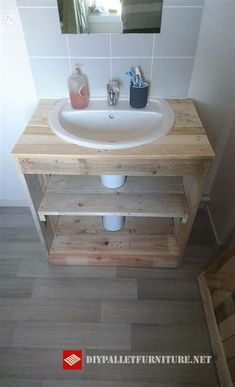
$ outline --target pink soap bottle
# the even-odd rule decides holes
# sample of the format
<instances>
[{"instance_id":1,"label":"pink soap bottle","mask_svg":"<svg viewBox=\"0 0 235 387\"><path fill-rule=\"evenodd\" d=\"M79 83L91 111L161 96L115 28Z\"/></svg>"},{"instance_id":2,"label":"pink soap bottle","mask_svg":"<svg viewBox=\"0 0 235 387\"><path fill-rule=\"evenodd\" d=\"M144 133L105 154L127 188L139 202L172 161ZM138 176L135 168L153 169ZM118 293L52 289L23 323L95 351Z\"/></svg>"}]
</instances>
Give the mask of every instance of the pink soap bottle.
<instances>
[{"instance_id":1,"label":"pink soap bottle","mask_svg":"<svg viewBox=\"0 0 235 387\"><path fill-rule=\"evenodd\" d=\"M87 107L89 102L89 96L87 83L86 78L83 74L82 75L78 66L76 66L76 68L68 79L68 86L71 104L71 106L75 109L83 109Z\"/></svg>"}]
</instances>

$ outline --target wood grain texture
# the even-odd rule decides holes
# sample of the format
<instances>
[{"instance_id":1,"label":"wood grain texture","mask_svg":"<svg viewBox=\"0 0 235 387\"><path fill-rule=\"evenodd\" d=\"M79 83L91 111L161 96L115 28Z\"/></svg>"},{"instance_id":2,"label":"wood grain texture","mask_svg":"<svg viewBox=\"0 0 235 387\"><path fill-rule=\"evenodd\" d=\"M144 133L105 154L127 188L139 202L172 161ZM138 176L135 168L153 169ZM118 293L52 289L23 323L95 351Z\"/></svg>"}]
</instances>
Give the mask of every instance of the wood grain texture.
<instances>
[{"instance_id":1,"label":"wood grain texture","mask_svg":"<svg viewBox=\"0 0 235 387\"><path fill-rule=\"evenodd\" d=\"M52 175L47 186L46 191L52 193L72 194L77 193L86 194L90 193L107 194L117 193L118 192L124 194L132 194L137 192L142 193L184 193L183 183L181 177L166 177L164 176L152 178L142 176L138 177L128 176L124 185L116 189L106 189L101 182L101 178L97 176L80 176L56 175Z\"/></svg>"},{"instance_id":2,"label":"wood grain texture","mask_svg":"<svg viewBox=\"0 0 235 387\"><path fill-rule=\"evenodd\" d=\"M198 280L204 309L205 314L212 346L213 351L220 381L222 387L233 387L232 384L231 375L229 371L228 365L225 354L223 345L221 339L220 332L215 318L214 311L209 289L208 288L204 277L204 273L201 273Z\"/></svg>"},{"instance_id":3,"label":"wood grain texture","mask_svg":"<svg viewBox=\"0 0 235 387\"><path fill-rule=\"evenodd\" d=\"M19 279L13 278L1 278L0 281L0 299L2 298L9 297L26 298L31 296L33 288L34 283L33 279L23 278L17 278Z\"/></svg>"},{"instance_id":4,"label":"wood grain texture","mask_svg":"<svg viewBox=\"0 0 235 387\"><path fill-rule=\"evenodd\" d=\"M21 136L12 152L29 195L32 213L41 241L44 242L50 254L50 263L61 265L108 265L176 267L182 257L189 237L205 182L214 154L192 100L169 100L176 117L175 126L168 135L150 144L126 150L99 150L82 147L65 142L55 135L49 127L47 120L49 112L57 101L53 100L42 100L32 120ZM74 241L72 236L64 237L57 232L58 215L105 215L107 214L126 216L170 217L174 219L175 237L162 238L148 241L147 235L144 236L145 246L139 246L135 240L124 240L120 246L118 239L114 242L118 248L113 249L111 260L106 256L110 249L104 250L103 241L104 235L96 240L93 234L91 246L88 244L86 235L80 233L81 243ZM102 191L95 176L104 174L129 175L127 187L109 194ZM82 176L81 183L77 183L76 176ZM62 184L61 178L65 175L69 175ZM149 245L155 255L149 253ZM143 254L144 247L148 254ZM114 247L112 240L110 246Z\"/></svg>"},{"instance_id":5,"label":"wood grain texture","mask_svg":"<svg viewBox=\"0 0 235 387\"><path fill-rule=\"evenodd\" d=\"M72 159L75 156L81 159L87 159L91 158L95 159L108 158L112 159L115 157L123 161L126 159L142 159L195 158L212 158L214 154L203 128L193 103L191 100L171 100L169 101L176 115L176 120L175 125L170 134L159 140L151 144L127 150L114 150L110 151L89 149L67 143L55 136L49 127L47 120L48 114L57 101L50 100L42 100L30 124L23 133L13 151L14 155L28 158L38 156L53 159L54 156L60 156Z\"/></svg>"},{"instance_id":6,"label":"wood grain texture","mask_svg":"<svg viewBox=\"0 0 235 387\"><path fill-rule=\"evenodd\" d=\"M156 177L152 178L146 177L128 177L126 182L122 188L110 190L103 186L99 178L95 176L52 176L49 182L39 207L38 212L42 222L46 220L46 215L103 215L110 214L123 216L168 217L181 217L183 222L187 222L188 214L182 181L181 177Z\"/></svg>"},{"instance_id":7,"label":"wood grain texture","mask_svg":"<svg viewBox=\"0 0 235 387\"><path fill-rule=\"evenodd\" d=\"M224 348L226 356L227 359L231 359L235 357L235 335L234 335L230 337L229 338L224 340L223 343Z\"/></svg>"},{"instance_id":8,"label":"wood grain texture","mask_svg":"<svg viewBox=\"0 0 235 387\"><path fill-rule=\"evenodd\" d=\"M173 328L172 325L160 325L156 324L154 325L148 324L147 326L143 324L132 324L132 351L144 351L151 352L158 348L158 351L164 353L166 346L169 352L173 352L176 347L179 354L185 353L189 354L204 353L208 353L209 339L208 339L203 342L199 339L203 336L206 337L206 327L202 327L197 325L187 325L187 324L179 326Z\"/></svg>"},{"instance_id":9,"label":"wood grain texture","mask_svg":"<svg viewBox=\"0 0 235 387\"><path fill-rule=\"evenodd\" d=\"M43 158L39 156L31 156L27 158L22 156L17 157L24 174L44 174L65 175L94 175L111 174L137 176L174 176L191 175L199 176L204 170L205 161L202 161L200 156L198 159L188 160L187 158L177 159L170 159L162 160L162 157L156 160L152 160L146 156L146 159L137 158L133 160L129 160L111 157L106 159L100 159L99 157L96 159L80 158L77 156L73 156L69 158L59 157L54 157Z\"/></svg>"},{"instance_id":10,"label":"wood grain texture","mask_svg":"<svg viewBox=\"0 0 235 387\"><path fill-rule=\"evenodd\" d=\"M186 223L188 218L188 213L187 206L184 194L164 193L141 193L141 189L139 193L127 194L123 194L119 192L111 194L86 193L82 194L78 192L73 194L61 193L45 193L40 205L38 212L41 221L46 220L46 215L63 215L70 216L78 215L96 216L109 215L124 216L172 218L181 218L182 222Z\"/></svg>"},{"instance_id":11,"label":"wood grain texture","mask_svg":"<svg viewBox=\"0 0 235 387\"><path fill-rule=\"evenodd\" d=\"M79 279L79 281L75 278L54 278L49 281L46 279L36 279L34 283L34 287L32 295L33 298L46 297L49 299L54 299L58 297L62 299L102 299L106 298L111 299L137 299L137 287L136 280L116 279L105 279L99 278L93 279Z\"/></svg>"},{"instance_id":12,"label":"wood grain texture","mask_svg":"<svg viewBox=\"0 0 235 387\"><path fill-rule=\"evenodd\" d=\"M79 381L79 387L123 387L123 382L117 381L97 381L92 381L86 380L88 381ZM43 383L42 387L78 387L78 385L76 381L66 380L63 381L59 380L49 381L51 380L45 380L47 381L43 381ZM156 383L154 382L139 382L141 381L130 382L126 381L125 383L125 387L156 387ZM188 384L183 382L178 383L158 382L157 387L188 387ZM203 384L199 383L200 384L195 385L195 387L211 387L207 384ZM216 385L212 387L217 387L218 387L217 383ZM9 386L7 385L7 387L11 387ZM11 386L15 387L15 385ZM21 386L19 387L23 387L25 386Z\"/></svg>"},{"instance_id":13,"label":"wood grain texture","mask_svg":"<svg viewBox=\"0 0 235 387\"><path fill-rule=\"evenodd\" d=\"M0 255L5 264L0 264L0 282L10 277L11 281L5 282L8 291L0 299L0 387L162 387L219 387L213 362L211 365L163 366L150 367L146 366L130 366L84 367L83 372L66 372L61 367L61 348L56 346L75 342L85 337L87 345L92 346L92 337L99 349L86 349L85 354L91 355L110 354L115 355L152 354L160 355L159 346L164 346L164 354L171 352L179 353L179 346L184 354L191 349L204 349L204 353L210 354L210 348L201 304L199 298L193 301L183 300L180 282L184 282L188 292L194 295L194 283L198 272L214 258L214 251L210 241L210 229L199 231L197 225L204 221L204 217L200 209L191 238L193 244L189 244L181 269L122 268L85 266L77 267L62 266L58 267L48 267L46 253L39 242L28 243L27 233L23 232L21 242L0 242ZM137 284L139 278L150 279L155 277L156 287L159 280L164 280L165 288L174 289L170 284L175 280L175 288L176 298L172 299L172 293L168 291L169 299L158 299L158 294L154 294L155 299L137 300ZM33 221L28 209L20 210L16 209L9 209L8 233L11 234L11 221L17 238L16 227L26 229ZM141 351L125 350L107 350L102 345L104 338L106 347L110 345L138 345ZM146 332L146 344L143 336L136 338L137 326L141 333ZM18 297L19 286L27 291L23 297ZM85 299L81 290L82 286L90 292ZM140 225L136 233L142 233L145 225ZM117 281L117 277L124 277L125 281ZM151 292L155 289L151 280L150 286ZM0 209L8 216L7 208ZM135 323L135 335L131 332ZM18 218L14 221L14 211ZM29 293L32 285L34 293ZM99 297L93 298L95 291ZM68 333L68 342L64 342ZM81 230L81 223L76 226ZM198 238L192 237L195 232ZM17 281L24 279L23 284ZM4 227L0 219L0 227ZM64 229L69 225L63 224ZM107 299L109 292L112 296Z\"/></svg>"},{"instance_id":14,"label":"wood grain texture","mask_svg":"<svg viewBox=\"0 0 235 387\"><path fill-rule=\"evenodd\" d=\"M14 332L12 340L12 347L37 348L57 348L61 349L66 348L100 349L126 350L130 349L131 343L131 328L130 324L94 323L89 322L83 323L77 322L73 323L49 322L19 322Z\"/></svg>"},{"instance_id":15,"label":"wood grain texture","mask_svg":"<svg viewBox=\"0 0 235 387\"><path fill-rule=\"evenodd\" d=\"M101 301L92 299L88 300L81 300L78 298L73 297L71 302L63 298L49 298L43 297L33 298L24 298L20 299L15 296L13 299L8 297L0 299L0 330L2 334L2 327L9 325L11 328L11 322L14 323L26 321L37 322L82 322L100 322L101 306Z\"/></svg>"},{"instance_id":16,"label":"wood grain texture","mask_svg":"<svg viewBox=\"0 0 235 387\"><path fill-rule=\"evenodd\" d=\"M178 251L177 249L172 219L165 219L137 218L127 217L124 228L119 232L111 233L105 230L102 225L101 219L89 217L89 220L75 217L61 217L59 221L56 233L50 253L50 259L52 263L59 264L75 264L86 265L90 264L105 265L146 266L152 266L175 267L177 263Z\"/></svg>"},{"instance_id":17,"label":"wood grain texture","mask_svg":"<svg viewBox=\"0 0 235 387\"><path fill-rule=\"evenodd\" d=\"M168 287L166 288L164 279L158 279L157 281L154 279L137 279L138 293L138 299L145 299L152 300L150 299L173 300L178 299L192 301L198 299L199 294L198 287L196 281L192 282L192 280L188 281L176 280L177 279L172 280L168 279Z\"/></svg>"},{"instance_id":18,"label":"wood grain texture","mask_svg":"<svg viewBox=\"0 0 235 387\"><path fill-rule=\"evenodd\" d=\"M144 324L154 323L155 324L165 324L165 321L169 321L172 326L176 325L193 324L198 324L200 325L204 318L202 307L200 302L175 300L176 301L167 300L163 300L132 300L120 301L116 300L115 302L104 301L102 304L101 320L107 322L119 322L117 321Z\"/></svg>"},{"instance_id":19,"label":"wood grain texture","mask_svg":"<svg viewBox=\"0 0 235 387\"><path fill-rule=\"evenodd\" d=\"M234 363L235 345L234 337L235 335L235 320L234 287L235 251L234 245L224 250L213 264L204 272L199 277L199 283L206 317L212 345L217 367L219 377L222 387L233 386L235 381Z\"/></svg>"}]
</instances>

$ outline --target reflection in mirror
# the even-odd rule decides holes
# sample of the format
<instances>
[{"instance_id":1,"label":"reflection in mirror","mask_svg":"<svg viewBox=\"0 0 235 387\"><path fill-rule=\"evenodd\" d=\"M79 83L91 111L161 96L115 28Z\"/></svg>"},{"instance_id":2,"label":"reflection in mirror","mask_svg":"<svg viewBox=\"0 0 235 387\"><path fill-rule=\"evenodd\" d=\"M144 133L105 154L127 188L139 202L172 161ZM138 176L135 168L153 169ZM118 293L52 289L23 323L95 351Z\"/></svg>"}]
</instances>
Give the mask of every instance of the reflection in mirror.
<instances>
[{"instance_id":1,"label":"reflection in mirror","mask_svg":"<svg viewBox=\"0 0 235 387\"><path fill-rule=\"evenodd\" d=\"M162 7L163 0L79 0L57 0L58 4L59 14L62 33L73 33L77 34L84 33L110 32L139 33L159 33L161 25Z\"/></svg>"}]
</instances>

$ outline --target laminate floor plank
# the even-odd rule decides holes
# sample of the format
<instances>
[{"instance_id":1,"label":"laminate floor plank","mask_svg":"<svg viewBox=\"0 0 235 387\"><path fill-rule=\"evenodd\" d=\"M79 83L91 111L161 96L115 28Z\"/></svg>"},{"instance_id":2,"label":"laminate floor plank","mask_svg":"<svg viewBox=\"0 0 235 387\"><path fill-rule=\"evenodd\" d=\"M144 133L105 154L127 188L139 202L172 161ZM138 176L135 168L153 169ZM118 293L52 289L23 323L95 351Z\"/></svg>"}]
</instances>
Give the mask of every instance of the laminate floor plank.
<instances>
[{"instance_id":1,"label":"laminate floor plank","mask_svg":"<svg viewBox=\"0 0 235 387\"><path fill-rule=\"evenodd\" d=\"M88 300L73 299L71 303L69 300L60 298L54 299L42 298L44 299L30 299L7 298L3 299L0 299L0 321L4 322L5 321L18 322L22 321L39 322L52 322L50 321L59 322L99 322L101 313L101 301L97 300Z\"/></svg>"},{"instance_id":2,"label":"laminate floor plank","mask_svg":"<svg viewBox=\"0 0 235 387\"><path fill-rule=\"evenodd\" d=\"M138 295L138 299L143 300L143 299L148 300L156 299L165 300L195 300L195 301L199 299L199 291L198 286L196 280L184 280L184 281L176 279L168 279L166 288L166 279L151 279L137 279Z\"/></svg>"},{"instance_id":3,"label":"laminate floor plank","mask_svg":"<svg viewBox=\"0 0 235 387\"><path fill-rule=\"evenodd\" d=\"M187 263L200 264L204 264L204 266L202 270L207 268L214 260L217 252L217 248L213 245L209 243L194 243L192 242L187 244L183 258L183 262Z\"/></svg>"},{"instance_id":4,"label":"laminate floor plank","mask_svg":"<svg viewBox=\"0 0 235 387\"><path fill-rule=\"evenodd\" d=\"M0 379L0 387L43 387L42 382L37 380L21 379L22 380L16 379L18 380L12 379Z\"/></svg>"},{"instance_id":5,"label":"laminate floor plank","mask_svg":"<svg viewBox=\"0 0 235 387\"><path fill-rule=\"evenodd\" d=\"M80 381L79 384L75 381L67 380L62 381L60 380L51 380L47 380L42 382L42 387L189 387L188 384L182 383L167 383L162 382L157 384L157 386L155 382L143 382L145 383L139 382L125 382L125 386L123 382L103 381L99 382L93 381ZM196 387L212 387L208 384L196 384L198 385L193 385ZM218 385L216 386L212 386L215 387L219 387Z\"/></svg>"},{"instance_id":6,"label":"laminate floor plank","mask_svg":"<svg viewBox=\"0 0 235 387\"><path fill-rule=\"evenodd\" d=\"M105 267L93 266L49 266L47 260L35 260L22 259L19 265L17 272L17 277L50 278L48 277L57 278L70 278L72 277L77 278L116 278L116 267L112 266Z\"/></svg>"},{"instance_id":7,"label":"laminate floor plank","mask_svg":"<svg viewBox=\"0 0 235 387\"><path fill-rule=\"evenodd\" d=\"M16 325L14 322L5 321L5 322L0 321L0 347L4 347L11 346L12 338Z\"/></svg>"},{"instance_id":8,"label":"laminate floor plank","mask_svg":"<svg viewBox=\"0 0 235 387\"><path fill-rule=\"evenodd\" d=\"M157 387L163 386L198 387L201 385L204 387L219 387L213 365L208 366L202 365L180 365L176 367L175 365L160 365L156 366L146 365L129 365L125 366L117 365L108 365L104 367L97 365L91 365L80 372L74 371L66 372L62 369L61 362L62 364L61 350L57 349L25 348L0 348L0 380L8 380L33 379L38 381L59 380L61 384L64 381L75 381L79 387L85 382L94 383L94 387L97 387L105 381L120 382L122 387L127 387L129 383L135 384L142 383L144 387L148 387L148 383L152 383ZM93 354L118 355L130 355L137 354L132 351L95 351L84 351L89 355ZM160 355L157 352L150 355ZM146 352L142 353L138 353L146 356Z\"/></svg>"},{"instance_id":9,"label":"laminate floor plank","mask_svg":"<svg viewBox=\"0 0 235 387\"><path fill-rule=\"evenodd\" d=\"M207 338L207 330L205 326L194 324L171 325L173 324L165 325L160 325L156 324L154 325L132 324L132 351L145 351L148 353L156 350L156 347L159 352L163 353L167 350L168 352L173 353L177 350L177 354L205 354L212 355L208 350L210 346L209 338Z\"/></svg>"},{"instance_id":10,"label":"laminate floor plank","mask_svg":"<svg viewBox=\"0 0 235 387\"><path fill-rule=\"evenodd\" d=\"M17 227L10 227L6 228L4 227L0 227L0 242L38 242L38 236L35 232L34 226L24 227L20 228L19 226Z\"/></svg>"},{"instance_id":11,"label":"laminate floor plank","mask_svg":"<svg viewBox=\"0 0 235 387\"><path fill-rule=\"evenodd\" d=\"M12 277L15 278L17 274L18 270L20 266L20 260L17 258L10 258L12 259L4 258L0 258L0 279L3 278L8 278Z\"/></svg>"},{"instance_id":12,"label":"laminate floor plank","mask_svg":"<svg viewBox=\"0 0 235 387\"><path fill-rule=\"evenodd\" d=\"M105 349L128 350L131 346L131 328L130 324L121 323L117 324L107 323L76 323L40 322L19 322L13 334L12 347L43 348L58 348L62 350L66 348L100 349Z\"/></svg>"},{"instance_id":13,"label":"laminate floor plank","mask_svg":"<svg viewBox=\"0 0 235 387\"><path fill-rule=\"evenodd\" d=\"M26 227L31 226L34 230L35 228L34 224L31 214L22 212L23 213L16 213L0 212L0 228L10 228L19 227L19 228L23 226Z\"/></svg>"},{"instance_id":14,"label":"laminate floor plank","mask_svg":"<svg viewBox=\"0 0 235 387\"><path fill-rule=\"evenodd\" d=\"M87 279L67 278L51 278L47 279L35 279L35 282L32 296L37 297L58 298L71 299L75 298L88 299L137 299L137 281L134 279L118 279L96 278L92 279L86 278Z\"/></svg>"},{"instance_id":15,"label":"laminate floor plank","mask_svg":"<svg viewBox=\"0 0 235 387\"><path fill-rule=\"evenodd\" d=\"M28 208L12 208L0 207L0 387L159 387L219 387L214 362L209 365L106 365L86 365L82 371L64 371L62 367L62 350L72 348L84 348L84 355L155 355L201 352L207 355L211 353L204 315L196 283L197 275L212 262L216 253L206 211L200 209L185 254L183 264L177 269L81 266L49 266L46 251L40 243Z\"/></svg>"},{"instance_id":16,"label":"laminate floor plank","mask_svg":"<svg viewBox=\"0 0 235 387\"><path fill-rule=\"evenodd\" d=\"M117 278L134 278L138 279L141 278L152 279L150 278L169 280L167 279L174 280L179 280L184 281L193 280L195 281L198 275L207 267L208 267L208 263L203 262L189 262L187 261L182 263L180 267L176 269L166 268L150 268L146 267L141 268L137 267L117 267Z\"/></svg>"},{"instance_id":17,"label":"laminate floor plank","mask_svg":"<svg viewBox=\"0 0 235 387\"><path fill-rule=\"evenodd\" d=\"M9 206L0 206L0 215L5 214L9 215L7 216L14 215L26 215L32 218L30 210L31 209L27 206L15 206L17 207Z\"/></svg>"},{"instance_id":18,"label":"laminate floor plank","mask_svg":"<svg viewBox=\"0 0 235 387\"><path fill-rule=\"evenodd\" d=\"M134 301L113 301L112 302L106 301L102 302L101 317L101 321L106 322L124 322L146 324L161 324L165 325L166 323L174 325L195 324L204 324L204 316L202 306L200 301L178 301L156 300L140 300Z\"/></svg>"},{"instance_id":19,"label":"laminate floor plank","mask_svg":"<svg viewBox=\"0 0 235 387\"><path fill-rule=\"evenodd\" d=\"M0 348L0 380L6 379L10 381L11 379L16 380L20 380L29 379L41 381L45 379L58 379L62 380L68 378L74 380L84 379L83 374L71 372L69 376L67 373L66 375L62 367L62 359L61 350L42 348L26 348L24 346L17 348L8 347L4 348Z\"/></svg>"},{"instance_id":20,"label":"laminate floor plank","mask_svg":"<svg viewBox=\"0 0 235 387\"><path fill-rule=\"evenodd\" d=\"M17 257L19 260L28 258L31 259L46 259L47 255L45 250L41 243L39 241L35 242L0 242L0 258L9 259L13 258L14 259Z\"/></svg>"},{"instance_id":21,"label":"laminate floor plank","mask_svg":"<svg viewBox=\"0 0 235 387\"><path fill-rule=\"evenodd\" d=\"M34 279L28 278L1 278L0 283L0 298L7 298L11 297L18 298L24 298L31 297L31 296L33 289L34 283Z\"/></svg>"}]
</instances>

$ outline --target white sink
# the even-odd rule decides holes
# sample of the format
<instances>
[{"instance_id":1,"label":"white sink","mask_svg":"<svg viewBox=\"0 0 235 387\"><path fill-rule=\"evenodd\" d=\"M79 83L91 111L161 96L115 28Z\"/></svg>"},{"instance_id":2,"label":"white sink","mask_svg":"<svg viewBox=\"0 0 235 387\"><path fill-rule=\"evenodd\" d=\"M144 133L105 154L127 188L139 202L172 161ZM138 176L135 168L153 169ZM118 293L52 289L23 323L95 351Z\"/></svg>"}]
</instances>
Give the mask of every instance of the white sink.
<instances>
[{"instance_id":1,"label":"white sink","mask_svg":"<svg viewBox=\"0 0 235 387\"><path fill-rule=\"evenodd\" d=\"M49 115L49 124L54 133L67 142L90 148L101 149L125 149L140 146L156 140L167 134L173 126L175 121L175 116L173 111L168 102L162 99L150 99L146 107L142 109L134 109L130 107L128 99L120 99L117 106L108 106L106 99L91 99L88 107L82 110L74 110L71 106L69 100L61 100L51 111Z\"/></svg>"}]
</instances>

